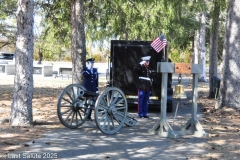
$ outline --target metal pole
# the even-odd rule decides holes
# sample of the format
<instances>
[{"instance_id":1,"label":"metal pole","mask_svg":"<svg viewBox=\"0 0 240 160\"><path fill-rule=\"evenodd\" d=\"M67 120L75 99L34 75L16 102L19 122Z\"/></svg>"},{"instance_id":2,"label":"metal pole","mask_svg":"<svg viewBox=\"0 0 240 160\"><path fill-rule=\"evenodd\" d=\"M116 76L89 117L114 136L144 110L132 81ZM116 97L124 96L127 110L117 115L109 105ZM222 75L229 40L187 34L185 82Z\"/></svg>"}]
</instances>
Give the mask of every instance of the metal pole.
<instances>
[{"instance_id":1,"label":"metal pole","mask_svg":"<svg viewBox=\"0 0 240 160\"><path fill-rule=\"evenodd\" d=\"M166 45L164 48L165 61L166 62L168 62L168 52L166 51L167 49Z\"/></svg>"},{"instance_id":2,"label":"metal pole","mask_svg":"<svg viewBox=\"0 0 240 160\"><path fill-rule=\"evenodd\" d=\"M175 113L173 122L174 122L177 114L179 104L180 100L178 97L178 101Z\"/></svg>"}]
</instances>

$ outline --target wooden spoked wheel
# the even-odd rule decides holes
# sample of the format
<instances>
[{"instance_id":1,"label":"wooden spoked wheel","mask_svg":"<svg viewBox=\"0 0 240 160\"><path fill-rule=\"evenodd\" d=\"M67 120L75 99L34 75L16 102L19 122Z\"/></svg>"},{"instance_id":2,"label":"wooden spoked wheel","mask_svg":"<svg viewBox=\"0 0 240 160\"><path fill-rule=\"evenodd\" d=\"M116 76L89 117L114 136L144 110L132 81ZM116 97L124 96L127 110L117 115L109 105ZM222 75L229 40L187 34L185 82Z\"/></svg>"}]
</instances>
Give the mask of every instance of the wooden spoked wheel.
<instances>
[{"instance_id":1,"label":"wooden spoked wheel","mask_svg":"<svg viewBox=\"0 0 240 160\"><path fill-rule=\"evenodd\" d=\"M127 115L128 105L127 107L127 102L126 98L124 94L119 88L114 87L110 87L100 94L95 104L95 110L94 114L95 118L95 122L97 126L102 133L109 134L114 134L120 130L124 123Z\"/></svg>"},{"instance_id":2,"label":"wooden spoked wheel","mask_svg":"<svg viewBox=\"0 0 240 160\"><path fill-rule=\"evenodd\" d=\"M72 129L78 128L80 126L84 123L87 117L90 112L90 108L87 104L88 97L84 97L84 91L86 91L86 90L82 85L76 84L72 84L68 86L62 91L62 92L59 97L57 107L57 111L58 117L61 123L65 126Z\"/></svg>"}]
</instances>

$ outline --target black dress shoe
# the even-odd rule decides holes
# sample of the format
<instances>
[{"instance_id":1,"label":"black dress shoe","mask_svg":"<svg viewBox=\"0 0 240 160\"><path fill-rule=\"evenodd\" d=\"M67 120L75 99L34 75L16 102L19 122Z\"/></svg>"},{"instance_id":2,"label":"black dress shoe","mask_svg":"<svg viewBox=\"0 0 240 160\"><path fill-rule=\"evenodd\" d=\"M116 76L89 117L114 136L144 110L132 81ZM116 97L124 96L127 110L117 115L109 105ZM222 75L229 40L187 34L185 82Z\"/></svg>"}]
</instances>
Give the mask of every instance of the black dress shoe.
<instances>
[{"instance_id":1,"label":"black dress shoe","mask_svg":"<svg viewBox=\"0 0 240 160\"><path fill-rule=\"evenodd\" d=\"M89 121L93 121L93 119L92 118L88 118L85 120Z\"/></svg>"},{"instance_id":2,"label":"black dress shoe","mask_svg":"<svg viewBox=\"0 0 240 160\"><path fill-rule=\"evenodd\" d=\"M142 116L145 118L149 118L149 116L147 114L146 116Z\"/></svg>"},{"instance_id":3,"label":"black dress shoe","mask_svg":"<svg viewBox=\"0 0 240 160\"><path fill-rule=\"evenodd\" d=\"M139 116L139 118L142 118L142 116Z\"/></svg>"}]
</instances>

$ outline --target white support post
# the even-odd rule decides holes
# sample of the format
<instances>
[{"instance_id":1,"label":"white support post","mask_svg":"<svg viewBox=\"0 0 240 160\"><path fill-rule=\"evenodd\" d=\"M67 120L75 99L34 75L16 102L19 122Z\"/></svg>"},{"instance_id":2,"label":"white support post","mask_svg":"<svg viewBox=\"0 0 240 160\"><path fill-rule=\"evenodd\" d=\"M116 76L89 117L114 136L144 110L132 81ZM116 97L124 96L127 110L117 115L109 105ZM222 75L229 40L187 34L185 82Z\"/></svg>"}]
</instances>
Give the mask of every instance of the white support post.
<instances>
[{"instance_id":1,"label":"white support post","mask_svg":"<svg viewBox=\"0 0 240 160\"><path fill-rule=\"evenodd\" d=\"M163 137L165 137L178 138L178 134L177 136L173 131L171 127L167 121L166 113L167 103L167 81L168 73L172 73L174 68L173 64L171 63L166 62L162 62L158 64L158 72L162 72L162 78L161 89L162 87L161 94L161 106L160 121L159 121L154 125L152 129L149 130L149 133L159 135Z\"/></svg>"},{"instance_id":2,"label":"white support post","mask_svg":"<svg viewBox=\"0 0 240 160\"><path fill-rule=\"evenodd\" d=\"M161 96L161 107L160 120L154 125L152 129L149 130L149 133L159 135L163 137L178 138L179 136L180 135L193 134L197 136L201 136L208 137L208 135L203 129L201 125L197 119L197 108L198 88L198 74L203 72L202 71L202 65L200 64L192 64L192 66L191 70L193 75L192 92L193 93L192 100L192 108L191 117L182 129L182 131L174 131L171 127L167 121L166 111L167 105L167 81L168 73L174 73L174 65L173 63L163 62L158 62L158 66L157 71L162 73L162 78L161 89L162 87Z\"/></svg>"},{"instance_id":3,"label":"white support post","mask_svg":"<svg viewBox=\"0 0 240 160\"><path fill-rule=\"evenodd\" d=\"M194 136L204 137L208 137L209 135L210 134L206 133L197 119L197 106L198 90L198 74L193 74L192 89L192 94L193 92L192 99L192 108L191 117L182 129L183 131L187 133L187 132L196 135Z\"/></svg>"}]
</instances>

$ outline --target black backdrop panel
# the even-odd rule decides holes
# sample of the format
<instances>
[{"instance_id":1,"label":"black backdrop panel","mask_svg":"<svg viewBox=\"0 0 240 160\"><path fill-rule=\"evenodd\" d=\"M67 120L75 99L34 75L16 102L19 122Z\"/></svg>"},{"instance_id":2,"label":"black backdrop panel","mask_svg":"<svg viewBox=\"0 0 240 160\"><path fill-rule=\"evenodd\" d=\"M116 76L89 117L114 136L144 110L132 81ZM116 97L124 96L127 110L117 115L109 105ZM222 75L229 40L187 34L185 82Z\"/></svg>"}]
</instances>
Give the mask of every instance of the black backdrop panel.
<instances>
[{"instance_id":1,"label":"black backdrop panel","mask_svg":"<svg viewBox=\"0 0 240 160\"><path fill-rule=\"evenodd\" d=\"M153 70L153 88L151 96L160 96L161 94L161 75L160 73L156 73L157 69L157 62L159 62L163 61L163 52L157 53L150 45L151 41L112 41L111 44L111 58L112 66L110 76L111 77L113 86L120 88L127 95L136 95L137 93L137 82L138 78L136 73L134 72L133 71L133 67L139 63L141 62L141 57L146 56L151 56L150 65Z\"/></svg>"}]
</instances>

